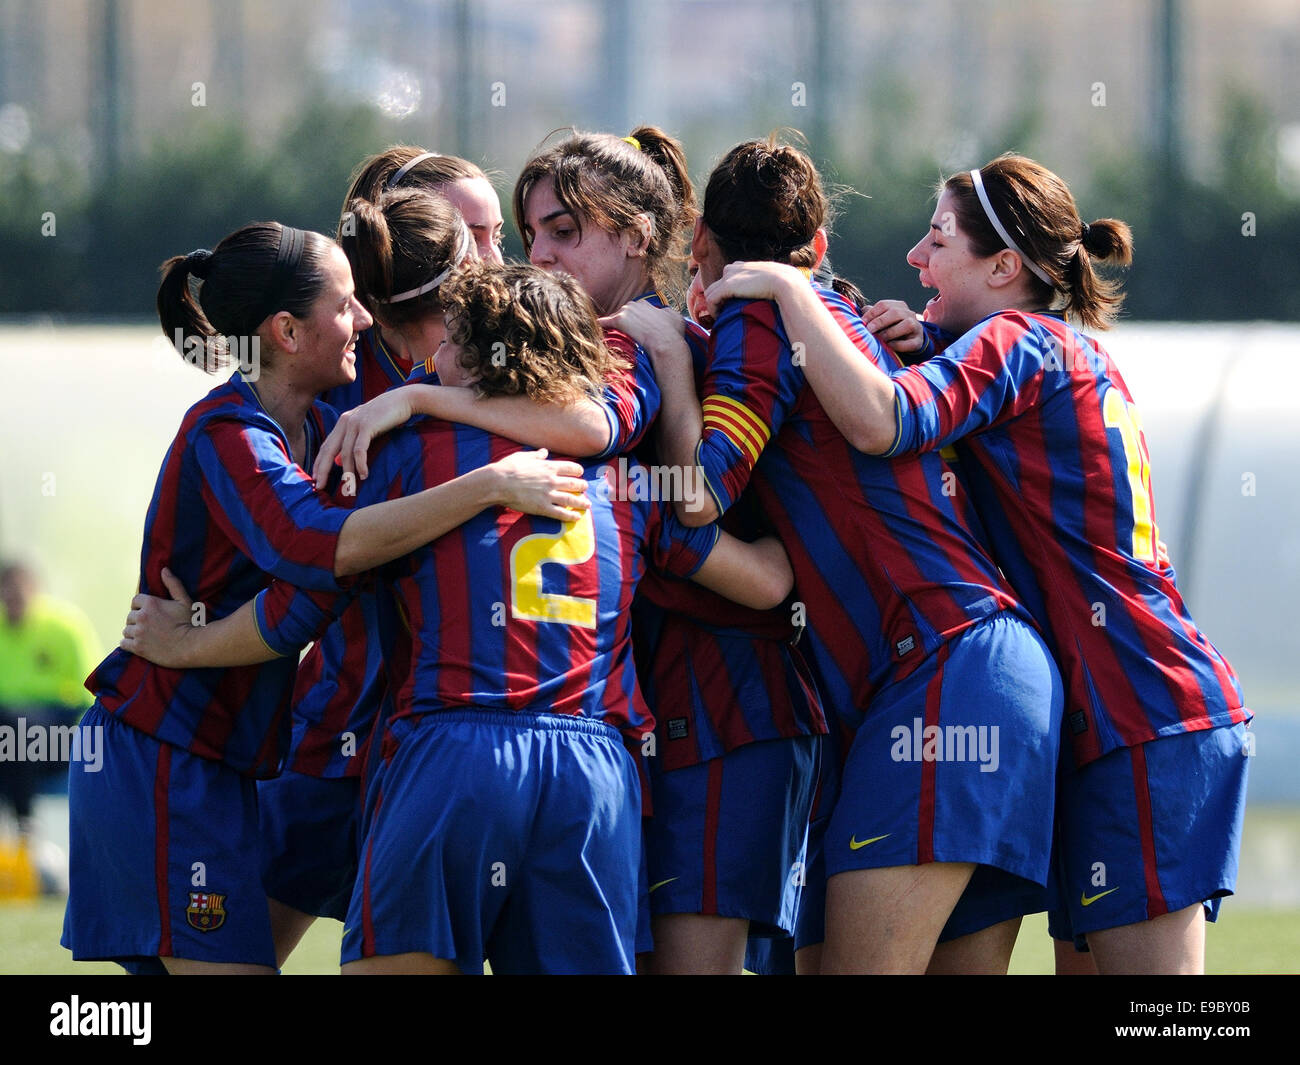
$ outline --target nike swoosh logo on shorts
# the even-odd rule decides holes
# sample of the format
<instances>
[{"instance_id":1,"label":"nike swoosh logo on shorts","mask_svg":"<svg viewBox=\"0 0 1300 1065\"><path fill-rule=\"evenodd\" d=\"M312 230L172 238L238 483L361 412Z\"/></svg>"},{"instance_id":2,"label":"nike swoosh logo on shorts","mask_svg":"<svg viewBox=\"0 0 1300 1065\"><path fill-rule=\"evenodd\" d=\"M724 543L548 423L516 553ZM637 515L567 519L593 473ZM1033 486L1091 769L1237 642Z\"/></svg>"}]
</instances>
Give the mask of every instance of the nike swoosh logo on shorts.
<instances>
[{"instance_id":1,"label":"nike swoosh logo on shorts","mask_svg":"<svg viewBox=\"0 0 1300 1065\"><path fill-rule=\"evenodd\" d=\"M850 849L855 851L887 837L893 833L875 837L861 841L857 841L855 836L850 839L849 843Z\"/></svg>"},{"instance_id":2,"label":"nike swoosh logo on shorts","mask_svg":"<svg viewBox=\"0 0 1300 1065\"><path fill-rule=\"evenodd\" d=\"M1101 898L1113 892L1118 890L1118 888L1112 888L1090 897L1081 892L1081 905L1086 907Z\"/></svg>"},{"instance_id":3,"label":"nike swoosh logo on shorts","mask_svg":"<svg viewBox=\"0 0 1300 1065\"><path fill-rule=\"evenodd\" d=\"M652 893L659 888L680 878L678 877L673 877L659 882L649 887L647 893Z\"/></svg>"}]
</instances>

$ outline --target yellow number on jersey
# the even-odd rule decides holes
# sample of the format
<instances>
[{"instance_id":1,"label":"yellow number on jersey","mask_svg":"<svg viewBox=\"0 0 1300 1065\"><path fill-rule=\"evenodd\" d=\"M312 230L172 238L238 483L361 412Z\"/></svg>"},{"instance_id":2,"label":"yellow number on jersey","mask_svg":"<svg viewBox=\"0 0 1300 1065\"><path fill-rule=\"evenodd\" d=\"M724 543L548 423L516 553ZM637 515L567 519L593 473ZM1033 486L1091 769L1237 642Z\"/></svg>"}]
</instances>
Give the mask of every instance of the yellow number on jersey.
<instances>
[{"instance_id":1,"label":"yellow number on jersey","mask_svg":"<svg viewBox=\"0 0 1300 1065\"><path fill-rule=\"evenodd\" d=\"M1158 533L1154 523L1149 456L1136 406L1127 402L1118 388L1108 387L1103 400L1103 419L1105 426L1119 429L1127 462L1127 473L1131 491L1134 522L1132 555L1139 560L1155 562L1157 557Z\"/></svg>"},{"instance_id":2,"label":"yellow number on jersey","mask_svg":"<svg viewBox=\"0 0 1300 1065\"><path fill-rule=\"evenodd\" d=\"M562 532L557 534L536 533L524 537L513 547L510 557L510 569L512 585L512 616L522 619L596 628L597 620L597 601L592 599L542 592L542 570L545 563L553 563L566 566L579 564L592 558L595 552L595 535L592 514L588 510L578 521L566 524Z\"/></svg>"}]
</instances>

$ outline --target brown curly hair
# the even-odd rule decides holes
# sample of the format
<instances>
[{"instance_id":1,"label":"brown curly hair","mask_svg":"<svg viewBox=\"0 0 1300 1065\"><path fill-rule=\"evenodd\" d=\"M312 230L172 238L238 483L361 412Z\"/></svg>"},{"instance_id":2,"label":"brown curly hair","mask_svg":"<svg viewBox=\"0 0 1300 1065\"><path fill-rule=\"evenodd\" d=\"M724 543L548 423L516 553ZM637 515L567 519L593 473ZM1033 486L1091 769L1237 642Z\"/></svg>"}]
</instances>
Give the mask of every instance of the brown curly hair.
<instances>
[{"instance_id":1,"label":"brown curly hair","mask_svg":"<svg viewBox=\"0 0 1300 1065\"><path fill-rule=\"evenodd\" d=\"M584 396L600 397L606 376L624 365L607 347L590 299L577 281L566 275L553 275L527 264L501 264L472 260L439 288L445 309L449 341L460 346L459 366L477 379L474 387L483 395L522 395L536 401L566 403Z\"/></svg>"}]
</instances>

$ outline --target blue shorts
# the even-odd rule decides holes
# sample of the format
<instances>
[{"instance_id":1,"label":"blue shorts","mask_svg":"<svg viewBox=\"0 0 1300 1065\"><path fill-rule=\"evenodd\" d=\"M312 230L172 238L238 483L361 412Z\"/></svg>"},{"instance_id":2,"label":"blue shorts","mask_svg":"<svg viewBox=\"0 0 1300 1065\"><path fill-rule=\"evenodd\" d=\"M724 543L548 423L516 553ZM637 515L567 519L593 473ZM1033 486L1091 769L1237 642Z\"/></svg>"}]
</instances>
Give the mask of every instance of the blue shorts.
<instances>
[{"instance_id":1,"label":"blue shorts","mask_svg":"<svg viewBox=\"0 0 1300 1065\"><path fill-rule=\"evenodd\" d=\"M811 810L805 861L805 884L801 894L794 933L793 951L823 943L825 938L825 908L826 886L825 839L832 813L839 798L844 760L852 736L832 720L830 732L823 738L818 779ZM779 963L771 965L770 970L774 975L783 971L784 958ZM761 958L755 957L756 963L761 963Z\"/></svg>"},{"instance_id":2,"label":"blue shorts","mask_svg":"<svg viewBox=\"0 0 1300 1065\"><path fill-rule=\"evenodd\" d=\"M800 893L806 878L805 851L809 819L817 778L820 735L749 743L701 764L651 774L654 815L647 823L646 836L651 913L655 915L700 914L746 919L751 922L751 934L787 935L793 932Z\"/></svg>"},{"instance_id":3,"label":"blue shorts","mask_svg":"<svg viewBox=\"0 0 1300 1065\"><path fill-rule=\"evenodd\" d=\"M263 883L268 897L306 914L344 920L356 878L360 801L358 777L319 778L286 771L279 777L258 782L257 791L264 855Z\"/></svg>"},{"instance_id":4,"label":"blue shorts","mask_svg":"<svg viewBox=\"0 0 1300 1065\"><path fill-rule=\"evenodd\" d=\"M794 939L790 937L751 936L747 939L744 969L755 975L770 975L779 976L796 974Z\"/></svg>"},{"instance_id":5,"label":"blue shorts","mask_svg":"<svg viewBox=\"0 0 1300 1065\"><path fill-rule=\"evenodd\" d=\"M124 724L95 704L84 716L82 724L102 729L102 764L99 772L85 772L80 761L71 762L69 782L70 847L69 860L70 889L61 944L78 960L113 960L138 967L145 958L172 957L211 962L276 965L266 898L261 881L261 847L255 782L225 766L167 744Z\"/></svg>"},{"instance_id":6,"label":"blue shorts","mask_svg":"<svg viewBox=\"0 0 1300 1065\"><path fill-rule=\"evenodd\" d=\"M643 816L642 823L638 880L638 903L637 926L635 941L635 950L637 955L653 953L654 945L651 918L648 867L646 844L646 835L650 819Z\"/></svg>"},{"instance_id":7,"label":"blue shorts","mask_svg":"<svg viewBox=\"0 0 1300 1065\"><path fill-rule=\"evenodd\" d=\"M870 705L846 759L839 796L826 835L826 877L845 871L942 862L974 863L991 869L972 881L970 896L958 904L944 938L966 934L1022 913L1043 909L1050 862L1063 692L1058 669L1035 629L1007 612L979 622L939 649L915 672L882 690Z\"/></svg>"},{"instance_id":8,"label":"blue shorts","mask_svg":"<svg viewBox=\"0 0 1300 1065\"><path fill-rule=\"evenodd\" d=\"M633 973L641 841L641 793L636 767L616 730L598 721L558 715L466 710L428 713L392 723L385 743L392 754L382 773L361 854L361 868L346 920L342 961L422 951L453 962L466 973L481 973L487 957L495 973Z\"/></svg>"},{"instance_id":9,"label":"blue shorts","mask_svg":"<svg viewBox=\"0 0 1300 1065\"><path fill-rule=\"evenodd\" d=\"M1059 791L1058 888L1048 927L1054 939L1079 941L1089 932L1138 923L1203 902L1208 920L1216 919L1220 899L1235 889L1248 772L1249 730L1245 722L1209 730L1188 732L1113 751L1084 766L1062 774Z\"/></svg>"}]
</instances>

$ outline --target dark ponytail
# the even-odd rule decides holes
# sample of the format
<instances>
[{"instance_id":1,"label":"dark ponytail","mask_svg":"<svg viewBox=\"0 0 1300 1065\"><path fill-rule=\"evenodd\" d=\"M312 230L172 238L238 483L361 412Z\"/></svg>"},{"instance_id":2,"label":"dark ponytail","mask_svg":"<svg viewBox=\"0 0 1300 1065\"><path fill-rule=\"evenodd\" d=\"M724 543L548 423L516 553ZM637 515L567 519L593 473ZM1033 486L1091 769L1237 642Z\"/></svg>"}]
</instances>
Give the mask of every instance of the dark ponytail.
<instances>
[{"instance_id":1,"label":"dark ponytail","mask_svg":"<svg viewBox=\"0 0 1300 1065\"><path fill-rule=\"evenodd\" d=\"M274 222L248 224L224 238L211 252L203 249L168 259L161 267L162 278L157 296L157 309L163 332L185 358L198 364L198 352L203 352L202 369L214 373L229 361L231 340L244 350L268 315L284 310L300 318L308 315L325 286L325 268L331 242L319 233L291 229Z\"/></svg>"},{"instance_id":2,"label":"dark ponytail","mask_svg":"<svg viewBox=\"0 0 1300 1065\"><path fill-rule=\"evenodd\" d=\"M868 301L856 284L845 278L833 275L830 279L829 287L848 302L853 308L860 317L868 305Z\"/></svg>"},{"instance_id":3,"label":"dark ponytail","mask_svg":"<svg viewBox=\"0 0 1300 1065\"><path fill-rule=\"evenodd\" d=\"M685 152L681 143L657 127L644 125L638 127L628 136L638 144L641 153L651 159L662 169L670 184L679 215L673 224L680 229L692 226L697 212L696 196L690 180Z\"/></svg>"},{"instance_id":4,"label":"dark ponytail","mask_svg":"<svg viewBox=\"0 0 1300 1065\"><path fill-rule=\"evenodd\" d=\"M207 341L216 337L216 331L207 319L190 286L191 277L200 282L206 281L214 253L205 249L199 249L186 255L169 258L161 267L162 277L156 300L157 309L163 332L182 354L192 361L197 351L193 338L200 338L204 355L202 367L206 372L216 372L224 363L225 349Z\"/></svg>"}]
</instances>

